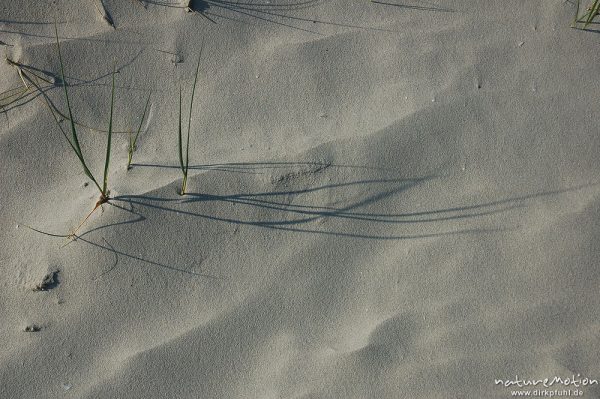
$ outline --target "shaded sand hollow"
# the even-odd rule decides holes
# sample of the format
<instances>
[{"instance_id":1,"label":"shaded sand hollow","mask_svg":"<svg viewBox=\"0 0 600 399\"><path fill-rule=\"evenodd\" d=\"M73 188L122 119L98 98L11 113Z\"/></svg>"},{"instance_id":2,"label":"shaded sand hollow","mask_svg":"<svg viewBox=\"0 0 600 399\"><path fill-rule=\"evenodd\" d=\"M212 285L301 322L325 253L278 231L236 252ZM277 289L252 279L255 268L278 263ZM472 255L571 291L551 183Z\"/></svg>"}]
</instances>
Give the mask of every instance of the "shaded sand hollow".
<instances>
[{"instance_id":1,"label":"shaded sand hollow","mask_svg":"<svg viewBox=\"0 0 600 399\"><path fill-rule=\"evenodd\" d=\"M507 398L512 390L495 384L496 379L564 377L600 378L600 228L599 143L597 109L600 90L600 34L570 28L576 4L559 0L431 1L193 1L191 13L176 1L0 1L0 38L3 54L51 81L43 90L66 113L53 31L56 18L76 120L102 130L108 126L111 70L116 61L115 129L120 132L137 128L148 92L153 92L131 171L126 170L128 134L114 133L109 183L113 200L94 213L72 241L36 233L24 225L55 234L69 234L99 199L36 90L3 108L0 119L0 398ZM189 195L178 196L181 179L177 154L178 86L181 81L187 104L201 42L205 42L191 127ZM81 146L94 174L102 176L107 134L80 128ZM15 65L1 62L0 92L23 86ZM600 397L599 385L581 387L587 398ZM100 16L103 8L114 27Z\"/></svg>"}]
</instances>

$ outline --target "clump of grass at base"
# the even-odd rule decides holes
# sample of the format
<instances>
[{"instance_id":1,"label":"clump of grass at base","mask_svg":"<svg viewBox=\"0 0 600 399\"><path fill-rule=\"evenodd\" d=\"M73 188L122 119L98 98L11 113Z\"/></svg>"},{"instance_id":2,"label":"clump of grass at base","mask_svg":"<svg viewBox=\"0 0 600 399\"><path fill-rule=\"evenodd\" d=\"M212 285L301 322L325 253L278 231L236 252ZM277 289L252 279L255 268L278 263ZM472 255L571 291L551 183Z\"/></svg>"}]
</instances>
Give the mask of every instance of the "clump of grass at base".
<instances>
[{"instance_id":1,"label":"clump of grass at base","mask_svg":"<svg viewBox=\"0 0 600 399\"><path fill-rule=\"evenodd\" d=\"M108 189L108 174L110 162L112 133L113 111L114 107L115 79L116 65L113 67L110 110L104 170L102 184L101 186L90 170L85 160L80 144L74 120L73 113L69 98L68 89L68 85L65 76L64 68L58 35L57 27L55 24L55 30L57 49L59 59L62 83L63 84L65 100L67 105L71 134L71 139L60 123L56 115L52 110L52 107L48 104L55 121L63 135L80 162L84 172L90 179L98 189L100 193L100 197L94 209L106 202L108 202L110 193Z\"/></svg>"},{"instance_id":2,"label":"clump of grass at base","mask_svg":"<svg viewBox=\"0 0 600 399\"><path fill-rule=\"evenodd\" d=\"M182 90L180 85L179 90L179 113L178 136L178 144L180 167L183 175L182 186L180 193L182 195L186 195L187 182L189 166L189 141L191 124L193 105L196 85L199 71L202 49L201 50L197 65L190 102L190 106L188 118L188 124L185 151L185 158L183 152L182 113Z\"/></svg>"},{"instance_id":3,"label":"clump of grass at base","mask_svg":"<svg viewBox=\"0 0 600 399\"><path fill-rule=\"evenodd\" d=\"M577 0L576 11L574 19L572 26L577 28L579 23L583 23L583 29L586 29L591 22L600 14L600 0L594 0L591 5L586 8L586 12L580 16L579 14L580 10L580 6L581 0Z\"/></svg>"},{"instance_id":4,"label":"clump of grass at base","mask_svg":"<svg viewBox=\"0 0 600 399\"><path fill-rule=\"evenodd\" d=\"M147 99L141 119L140 124L136 133L133 137L130 131L129 138L128 157L127 170L131 169L132 157L137 148L136 146L137 140L141 131L143 124L147 111L150 100L151 94L149 94Z\"/></svg>"}]
</instances>

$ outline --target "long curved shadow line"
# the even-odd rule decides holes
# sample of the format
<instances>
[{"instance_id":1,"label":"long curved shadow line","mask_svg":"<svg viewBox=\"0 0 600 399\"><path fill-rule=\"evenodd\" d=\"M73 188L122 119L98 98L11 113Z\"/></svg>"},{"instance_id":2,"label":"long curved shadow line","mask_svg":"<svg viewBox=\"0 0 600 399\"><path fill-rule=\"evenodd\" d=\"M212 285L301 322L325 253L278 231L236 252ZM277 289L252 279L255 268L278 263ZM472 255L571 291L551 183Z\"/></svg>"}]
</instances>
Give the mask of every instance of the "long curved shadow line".
<instances>
[{"instance_id":1,"label":"long curved shadow line","mask_svg":"<svg viewBox=\"0 0 600 399\"><path fill-rule=\"evenodd\" d=\"M157 262L137 256L118 251L102 237L108 248L99 244L86 239L84 237L96 231L112 227L120 226L128 224L134 224L146 220L145 216L135 211L132 205L130 210L122 206L109 202L108 204L116 208L136 216L137 218L115 223L106 224L86 231L75 238L100 249L106 249L114 253L116 256L121 255L139 261L171 270L202 277L220 280L224 280L226 278L202 273L198 273ZM109 272L116 267L116 264L108 270L101 273L99 277Z\"/></svg>"},{"instance_id":2,"label":"long curved shadow line","mask_svg":"<svg viewBox=\"0 0 600 399\"><path fill-rule=\"evenodd\" d=\"M271 11L262 7L258 7L255 5L239 5L242 3L237 3L225 1L213 0L203 0L204 3L217 8L221 8L229 11L252 17L257 19L291 28L322 35L322 33L279 22L269 17L273 17L287 19L294 21L333 26L373 31L397 33L400 32L395 30L382 28L377 28L360 25L348 24L322 20L299 17L283 14Z\"/></svg>"},{"instance_id":3,"label":"long curved shadow line","mask_svg":"<svg viewBox=\"0 0 600 399\"><path fill-rule=\"evenodd\" d=\"M377 235L299 228L298 225L308 223L323 218L337 218L352 219L371 222L402 223L412 223L441 221L462 218L479 216L507 211L518 207L518 205L507 206L502 209L488 210L468 215L459 215L445 216L428 220L401 221L389 219L381 219L382 214L375 218L368 216L363 217L353 214L352 210L400 193L432 177L418 179L406 180L396 179L366 180L320 186L301 190L248 194L223 195L187 194L195 198L182 201L177 199L143 196L120 196L112 199L115 201L120 201L162 211L203 218L209 220L286 231L329 235L339 237L345 237L369 239L392 240L424 238L455 234L468 234L478 232L497 232L499 229L467 229L436 233L413 235ZM295 209L283 203L271 204L267 201L253 201L251 197L291 195L313 192L325 189L336 188L359 184L380 183L389 183L392 182L403 182L401 186L374 195L339 209L323 211L307 211L300 209ZM301 214L302 218L291 220L252 221L227 217L223 217L170 207L160 203L176 202L182 204L200 201L219 201L240 204L284 212L292 214ZM361 215L370 215L366 212Z\"/></svg>"},{"instance_id":4,"label":"long curved shadow line","mask_svg":"<svg viewBox=\"0 0 600 399\"><path fill-rule=\"evenodd\" d=\"M140 47L144 47L148 43L124 40L120 40L94 39L90 37L76 37L58 36L61 41L69 40L67 41L85 41L89 42L107 44L105 43L118 44L136 45ZM55 40L57 38L53 35L47 35L30 33L12 30L0 29L0 33L19 35L27 37L31 37Z\"/></svg>"},{"instance_id":5,"label":"long curved shadow line","mask_svg":"<svg viewBox=\"0 0 600 399\"><path fill-rule=\"evenodd\" d=\"M11 61L10 62L21 68L26 75L29 71L31 71L44 74L47 79L53 81L55 85L47 87L59 87L64 83L59 75L51 71L39 68L29 64L25 64L20 62ZM112 76L112 69L111 71L88 80L82 79L72 76L67 75L66 78L71 81L75 81L79 83L69 83L69 87L77 87L85 85L94 86L102 86L111 87L109 83L104 84L94 85L93 83ZM116 69L116 73L120 73L125 69L133 64L140 56L143 53L144 49L140 49L130 60L121 65ZM115 88L120 89L132 89L131 87L115 85ZM29 72L33 76L33 72Z\"/></svg>"},{"instance_id":6,"label":"long curved shadow line","mask_svg":"<svg viewBox=\"0 0 600 399\"><path fill-rule=\"evenodd\" d=\"M194 196L199 199L192 200L183 200L180 198L168 198L152 197L145 195L123 195L112 198L121 200L138 199L145 199L160 202L189 202L208 201L234 199L241 199L254 197L275 196L285 196L312 193L326 189L339 188L360 185L371 184L394 183L405 183L411 186L422 182L436 178L438 176L427 176L425 177L410 179L380 179L358 180L347 182L330 184L294 190L265 192L261 193L244 193L225 195L216 195L192 193L185 194L188 196Z\"/></svg>"},{"instance_id":7,"label":"long curved shadow line","mask_svg":"<svg viewBox=\"0 0 600 399\"><path fill-rule=\"evenodd\" d=\"M317 0L295 1L281 4L271 3L258 3L252 2L232 1L222 0L217 2L221 3L226 4L234 6L247 6L252 7L256 9L268 9L291 10L299 10L311 8L326 2L326 0Z\"/></svg>"},{"instance_id":8,"label":"long curved shadow line","mask_svg":"<svg viewBox=\"0 0 600 399\"><path fill-rule=\"evenodd\" d=\"M392 224L402 224L429 223L476 217L487 216L525 207L518 204L506 205L498 209L486 210L479 212L466 215L454 215L423 219L390 219L399 216L380 214L352 213L332 207L325 207L305 205L297 205L278 202L259 200L248 200L240 199L236 200L218 199L225 202L237 203L302 215L310 215L315 217L303 219L300 221L287 221L288 224L304 223L323 218L336 218ZM187 202L194 202L194 200L186 201ZM317 209L315 210L304 210L306 209Z\"/></svg>"},{"instance_id":9,"label":"long curved shadow line","mask_svg":"<svg viewBox=\"0 0 600 399\"><path fill-rule=\"evenodd\" d=\"M94 83L108 78L112 76L112 69L111 71L88 80L77 78L78 77L67 76L68 80L79 82L76 84L69 83L70 86L75 87L85 85L93 87L97 86L112 87L110 83L96 84ZM145 46L144 48L140 48L138 52L128 61L117 67L116 72L117 74L121 72L132 65L141 55L145 50ZM136 88L125 86L114 85L116 89L126 89L131 90Z\"/></svg>"},{"instance_id":10,"label":"long curved shadow line","mask_svg":"<svg viewBox=\"0 0 600 399\"><path fill-rule=\"evenodd\" d=\"M600 33L600 30L599 29L583 28L577 28L580 30L586 32L595 33L597 33L595 34Z\"/></svg>"},{"instance_id":11,"label":"long curved shadow line","mask_svg":"<svg viewBox=\"0 0 600 399\"><path fill-rule=\"evenodd\" d=\"M16 99L11 101L5 106L0 107L0 113L7 113L12 110L28 104L32 102L40 96L44 96L49 102L54 110L58 110L57 106L53 102L48 95L49 91L61 86L47 85L45 86L36 86L36 90L29 90L25 91L23 95ZM70 85L74 87L79 85ZM26 79L29 80L31 83L31 79Z\"/></svg>"},{"instance_id":12,"label":"long curved shadow line","mask_svg":"<svg viewBox=\"0 0 600 399\"><path fill-rule=\"evenodd\" d=\"M56 85L57 84L61 84L62 81L60 75L56 74L51 71L39 68L29 64L26 64L12 60L7 57L7 61L12 65L15 65L23 69L25 73L28 70L43 74L50 80L54 81Z\"/></svg>"},{"instance_id":13,"label":"long curved shadow line","mask_svg":"<svg viewBox=\"0 0 600 399\"><path fill-rule=\"evenodd\" d=\"M117 255L125 256L125 257L155 266L157 266L171 271L175 271L199 277L203 277L215 280L227 280L227 278L208 274L194 272L187 270L164 264L134 255L115 249L111 246L106 246L81 237L77 235L76 240L78 241L80 240L85 243L100 249L106 250L113 253Z\"/></svg>"},{"instance_id":14,"label":"long curved shadow line","mask_svg":"<svg viewBox=\"0 0 600 399\"><path fill-rule=\"evenodd\" d=\"M92 246L112 252L116 255L120 255L156 266L193 275L215 279L225 279L227 278L207 274L197 273L167 265L117 250L109 245L108 247L84 238L90 233L113 226L137 223L147 218L134 210L133 204L152 209L203 218L208 220L224 222L241 225L246 225L283 231L307 233L349 238L388 240L401 240L431 238L459 234L494 233L515 230L520 226L509 227L464 229L444 232L410 235L373 235L338 232L292 227L271 222L246 221L237 219L220 217L153 204L152 202L182 202L176 199L142 196L121 196L111 199L110 205L139 217L135 219L104 225L87 231L76 238ZM519 203L537 198L571 192L599 184L591 183L562 189L552 190L506 198L486 203L418 212L397 214L378 214L356 213L362 215L396 217L431 215L469 211L483 209L481 212L460 215L444 216L437 218L412 220L411 223L442 221L450 219L473 217L501 212L525 206ZM368 198L360 202L338 210L341 215L346 214L349 209L355 208L407 189L403 186ZM205 200L231 202L255 194L238 194L225 196L193 194ZM130 203L131 210L114 203L116 201ZM409 187L417 184L427 178L410 180ZM32 229L38 232L51 236L63 238L67 236L47 233ZM329 217L333 214L329 213L324 215L318 215L309 219L313 220L319 217ZM485 208L503 205L501 209L486 210ZM255 203L238 202L246 205L263 206ZM309 190L317 190L324 189L331 186L323 186ZM276 192L275 195L283 195L287 192ZM353 183L343 183L335 186L342 186ZM296 190L288 193L306 191L308 190ZM258 193L260 197L270 193ZM277 210L288 211L282 207Z\"/></svg>"},{"instance_id":15,"label":"long curved shadow line","mask_svg":"<svg viewBox=\"0 0 600 399\"><path fill-rule=\"evenodd\" d=\"M279 21L273 18L289 19L293 21L357 29L373 31L388 32L399 33L396 30L335 22L301 17L297 17L280 13L284 11L296 11L314 7L325 0L296 2L285 4L258 4L246 2L238 2L215 0L198 0L191 3L191 10L200 14L225 19L233 19L229 17L209 11L211 7L235 13L269 23L297 30L322 36L323 33L294 25L289 24ZM147 3L160 6L174 8L187 8L183 6L159 1L146 0ZM276 12L270 10L276 10Z\"/></svg>"},{"instance_id":16,"label":"long curved shadow line","mask_svg":"<svg viewBox=\"0 0 600 399\"><path fill-rule=\"evenodd\" d=\"M24 64L19 63L15 63L22 71L23 77L35 86L37 90L27 89L23 87L23 93L10 101L5 105L0 105L0 112L5 113L12 110L29 103L36 99L38 96L43 95L48 98L45 93L57 86L51 84L47 84L43 87L34 83L27 70L30 69L43 74L49 79L54 79L55 82L60 82L60 79L50 72Z\"/></svg>"},{"instance_id":17,"label":"long curved shadow line","mask_svg":"<svg viewBox=\"0 0 600 399\"><path fill-rule=\"evenodd\" d=\"M198 1L191 4L190 10L203 16L213 23L217 22L213 19L209 18L210 16L234 21L247 24L247 22L234 18L208 11L209 5L207 1ZM253 15L243 11L234 9L234 7L225 5L215 6L216 7L235 12L239 14L248 16L271 23L289 28L314 34L321 35L321 33L287 24L259 16ZM171 8L187 9L187 6L173 4L159 1L146 0L146 3L159 6Z\"/></svg>"},{"instance_id":18,"label":"long curved shadow line","mask_svg":"<svg viewBox=\"0 0 600 399\"><path fill-rule=\"evenodd\" d=\"M32 102L39 97L42 96L46 99L54 110L58 110L57 106L48 95L50 91L56 88L60 88L60 86L49 85L43 86L35 85L36 90L27 90L24 95L17 99L18 100L11 101L8 105L1 108L0 113L7 113L12 110L17 108L28 104ZM75 87L80 85L70 85L70 87ZM26 79L28 80L32 83L31 79ZM78 123L80 121L75 121Z\"/></svg>"},{"instance_id":19,"label":"long curved shadow line","mask_svg":"<svg viewBox=\"0 0 600 399\"><path fill-rule=\"evenodd\" d=\"M68 83L70 87L91 86L89 87L112 87L110 83L94 84L97 82L112 76L112 69L111 71L101 74L96 77L87 80L78 78L73 76L66 76L67 80L78 82L76 83ZM133 64L141 55L144 51L144 48L140 48L140 50L129 60L118 66L115 72L118 74ZM55 87L63 83L58 75L56 75L51 72L37 69L37 68L30 65L20 64L22 66L27 68L45 73L46 75L54 77L56 81ZM116 89L124 89L131 90L136 88L125 86L114 85Z\"/></svg>"},{"instance_id":20,"label":"long curved shadow line","mask_svg":"<svg viewBox=\"0 0 600 399\"><path fill-rule=\"evenodd\" d=\"M222 4L217 4L214 2L207 1L205 2L217 8L223 9L229 11L254 18L258 20L289 28L300 31L313 34L319 35L323 35L322 33L312 30L288 24L266 17L259 15L257 15L250 11L246 11L244 8L240 8ZM212 14L213 16L220 17L220 14ZM270 14L267 12L259 12L265 14ZM197 11L202 14L204 11Z\"/></svg>"},{"instance_id":21,"label":"long curved shadow line","mask_svg":"<svg viewBox=\"0 0 600 399\"><path fill-rule=\"evenodd\" d=\"M107 204L116 208L122 210L135 216L136 218L123 221L119 222L111 223L103 225L87 230L76 237L81 238L94 232L112 227L130 224L134 224L139 222L143 222L146 218L145 216L139 213L134 211L132 204L130 210L122 206L118 205L110 201Z\"/></svg>"},{"instance_id":22,"label":"long curved shadow line","mask_svg":"<svg viewBox=\"0 0 600 399\"><path fill-rule=\"evenodd\" d=\"M272 195L276 196L287 195L296 195L320 191L325 189L377 183L396 183L400 182L404 185L371 196L342 208L330 211L323 211L317 212L313 211L295 210L282 204L279 204L284 206L277 206L266 203L253 202L252 200L245 200L248 196L243 194L222 198L207 197L202 194L189 193L189 196L196 197L182 202L187 203L209 200L244 204L266 209L277 210L292 214L299 214L303 216L308 216L300 219L286 220L262 221L261 224L268 226L280 226L304 224L323 218L338 218L355 219L349 211L369 204L374 203L411 188L430 178L423 178L408 181L399 179L385 179L370 181L365 180L352 182L329 185L306 189L282 192L266 193L254 194L249 196L258 196ZM367 218L361 220L378 221L378 220Z\"/></svg>"},{"instance_id":23,"label":"long curved shadow line","mask_svg":"<svg viewBox=\"0 0 600 399\"><path fill-rule=\"evenodd\" d=\"M195 198L186 200L145 196L120 196L113 199L139 205L144 207L217 221L297 232L306 232L346 237L380 239L398 239L431 237L437 234L471 233L491 230L476 230L470 229L444 233L429 234L414 236L379 236L299 228L296 225L308 223L321 218L340 218L382 223L428 223L485 216L522 208L526 206L525 202L541 197L555 195L588 187L592 184L528 194L479 204L417 212L393 214L354 212L354 209L376 202L410 188L432 177L409 180L403 180L404 185L372 196L343 208L333 208L310 210L302 209L313 205L294 205L278 202L258 200L254 197L294 195L359 184L380 183L389 183L395 180L367 180L327 185L300 190L245 194L223 195L187 194ZM217 201L235 203L305 216L298 219L286 220L256 221L222 217L169 207L160 203L178 202L182 204L200 201ZM396 179L395 183L402 180ZM435 216L423 218L429 215Z\"/></svg>"},{"instance_id":24,"label":"long curved shadow line","mask_svg":"<svg viewBox=\"0 0 600 399\"><path fill-rule=\"evenodd\" d=\"M401 8L408 9L423 11L447 12L455 12L455 10L446 8L442 8L431 6L423 6L403 4L397 3L393 3L376 0L371 0L371 3L389 6L393 6Z\"/></svg>"},{"instance_id":25,"label":"long curved shadow line","mask_svg":"<svg viewBox=\"0 0 600 399\"><path fill-rule=\"evenodd\" d=\"M213 170L229 172L250 173L261 174L257 172L245 172L248 170L255 170L288 169L297 166L306 166L317 167L318 170L330 167L335 168L342 168L362 170L387 171L396 173L400 170L393 168L387 168L371 166L343 164L336 164L329 162L231 162L227 163L216 163L210 164L190 165L188 169L199 170ZM132 163L132 166L171 169L180 169L180 166L175 165L136 163Z\"/></svg>"},{"instance_id":26,"label":"long curved shadow line","mask_svg":"<svg viewBox=\"0 0 600 399\"><path fill-rule=\"evenodd\" d=\"M259 8L268 8L288 10L299 10L313 7L330 0L316 0L294 1L290 1L283 4L265 3L245 2L227 1L223 0L218 2L234 6L238 5L241 6L249 6ZM188 7L183 5L180 3L182 2L174 3L156 0L142 0L148 4L172 8L184 9ZM206 10L208 5L206 0L193 0L191 6L192 8L198 12Z\"/></svg>"},{"instance_id":27,"label":"long curved shadow line","mask_svg":"<svg viewBox=\"0 0 600 399\"><path fill-rule=\"evenodd\" d=\"M155 5L163 7L170 8L184 9L187 7L180 5L182 4L174 4L162 1L144 0L144 2L148 4Z\"/></svg>"},{"instance_id":28,"label":"long curved shadow line","mask_svg":"<svg viewBox=\"0 0 600 399\"><path fill-rule=\"evenodd\" d=\"M200 13L200 14L204 16L208 19L215 24L217 24L216 18L218 18L235 22L241 24L251 26L257 26L257 24L242 20L242 19L224 15L220 14L213 13L209 11L205 11ZM214 17L212 18L207 18L209 17Z\"/></svg>"},{"instance_id":29,"label":"long curved shadow line","mask_svg":"<svg viewBox=\"0 0 600 399\"><path fill-rule=\"evenodd\" d=\"M166 269L170 271L175 271L199 277L209 278L215 280L226 280L229 278L203 273L193 272L185 269L172 266L134 255L116 249L103 238L106 246L84 237L95 231L120 225L131 224L137 223L147 219L143 216L132 209L128 209L113 203L108 203L112 206L138 216L138 218L101 226L88 230L81 234L74 237L74 240L69 242L69 244L75 242L82 242L97 248L114 253L118 263L118 255L120 255L137 261ZM30 227L28 228L34 231L51 237L60 238L68 238L70 235L49 233ZM98 278L107 273L116 267L116 262L110 269L100 274Z\"/></svg>"},{"instance_id":30,"label":"long curved shadow line","mask_svg":"<svg viewBox=\"0 0 600 399\"><path fill-rule=\"evenodd\" d=\"M16 99L9 102L6 106L2 106L0 109L0 113L7 113L12 110L25 105L31 102L37 98L41 94L36 91L26 91L23 95ZM42 90L49 91L52 87L47 87Z\"/></svg>"},{"instance_id":31,"label":"long curved shadow line","mask_svg":"<svg viewBox=\"0 0 600 399\"><path fill-rule=\"evenodd\" d=\"M118 254L112 245L103 237L102 238L102 239L105 243L113 252L115 256L115 260L112 266L106 270L101 273L95 278L92 280L96 280L100 278L109 273L117 267L119 262L119 258Z\"/></svg>"},{"instance_id":32,"label":"long curved shadow line","mask_svg":"<svg viewBox=\"0 0 600 399\"><path fill-rule=\"evenodd\" d=\"M116 249L111 245L107 243L106 246L82 237L83 236L75 236L74 241L75 243L80 241L97 248L108 251L116 255L120 255L144 263L163 268L172 271L174 271L200 277L204 277L216 280L227 280L227 277L217 276L203 273L199 273L184 269L172 266L134 255ZM58 238L67 238L69 235L48 233L32 228L32 230L45 235Z\"/></svg>"},{"instance_id":33,"label":"long curved shadow line","mask_svg":"<svg viewBox=\"0 0 600 399\"><path fill-rule=\"evenodd\" d=\"M198 217L208 220L228 223L240 225L245 225L270 229L300 233L308 233L339 237L350 238L385 240L402 240L428 238L459 234L466 234L496 232L508 230L506 228L488 229L463 229L437 233L409 235L373 235L338 232L291 227L269 224L269 222L256 222L239 220L239 219L219 217L201 213L182 210L152 204L147 202L134 200L130 198L126 202L157 210L175 213L179 215L184 215ZM112 200L122 200L119 197Z\"/></svg>"},{"instance_id":34,"label":"long curved shadow line","mask_svg":"<svg viewBox=\"0 0 600 399\"><path fill-rule=\"evenodd\" d=\"M51 90L56 88L60 88L63 83L61 79L51 72L47 71L25 64L18 63L22 69L26 79L35 86L36 90L28 90L19 98L10 102L7 106L0 106L0 113L6 113L21 106L28 104L40 96L44 97L55 111L59 112L63 115L67 115L61 111L48 95ZM42 73L53 79L58 83L52 84L47 84L43 86L36 84L32 77L27 75L27 68ZM69 87L96 86L108 86L108 84L91 84L112 75L108 73L87 81L71 77L69 79L78 81L80 83L69 83ZM141 49L133 58L119 67L117 70L118 74L124 69L133 64L143 51ZM135 88L120 86L114 86L119 89L135 90ZM123 131L115 131L112 133L120 133L124 134L129 132ZM80 121L75 121L77 125L83 123Z\"/></svg>"},{"instance_id":35,"label":"long curved shadow line","mask_svg":"<svg viewBox=\"0 0 600 399\"><path fill-rule=\"evenodd\" d=\"M261 173L251 171L241 168L229 168L225 167L225 168L209 166L197 165L190 165L187 169L194 170L205 170L227 172L245 174L259 174ZM135 163L135 162L131 164L131 168L138 167L163 168L166 169L181 169L181 166L166 166L155 164L151 164Z\"/></svg>"},{"instance_id":36,"label":"long curved shadow line","mask_svg":"<svg viewBox=\"0 0 600 399\"><path fill-rule=\"evenodd\" d=\"M24 21L8 20L2 19L1 18L0 23L18 25L52 25L55 23L53 22L33 21ZM61 23L65 23L63 22L58 22Z\"/></svg>"}]
</instances>

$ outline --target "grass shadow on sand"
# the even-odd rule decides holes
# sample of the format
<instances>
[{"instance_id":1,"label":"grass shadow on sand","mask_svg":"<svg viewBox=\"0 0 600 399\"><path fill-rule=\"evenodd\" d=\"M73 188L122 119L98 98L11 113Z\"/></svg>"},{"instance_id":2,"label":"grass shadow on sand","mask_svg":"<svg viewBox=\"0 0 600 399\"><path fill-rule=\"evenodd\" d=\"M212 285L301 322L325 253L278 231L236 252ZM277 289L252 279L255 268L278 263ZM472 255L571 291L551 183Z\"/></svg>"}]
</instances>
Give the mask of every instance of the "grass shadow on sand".
<instances>
[{"instance_id":1,"label":"grass shadow on sand","mask_svg":"<svg viewBox=\"0 0 600 399\"><path fill-rule=\"evenodd\" d=\"M157 0L146 0L146 4L174 8L183 8L203 16L211 22L216 24L221 19L247 24L251 21L258 21L300 31L321 35L322 33L311 28L309 26L321 25L370 31L391 32L400 32L395 30L348 23L324 20L293 15L293 13L317 7L328 2L330 0L315 0L268 2L230 1L226 0L192 0L188 6ZM387 2L372 2L366 1L361 6L378 5L395 6L399 8L426 11L440 11L449 12L453 10L440 8L433 6L425 6L402 4Z\"/></svg>"},{"instance_id":2,"label":"grass shadow on sand","mask_svg":"<svg viewBox=\"0 0 600 399\"><path fill-rule=\"evenodd\" d=\"M148 221L159 212L170 214L176 217L190 217L209 222L222 223L245 227L271 230L275 234L289 233L298 234L313 234L332 237L337 239L376 240L400 240L423 239L457 235L476 235L502 232L516 229L520 226L509 226L494 217L530 206L536 200L582 189L595 184L590 184L554 190L537 192L479 203L409 212L391 212L369 211L370 206L379 205L379 209L386 208L384 201L397 198L410 190L426 184L440 176L426 176L409 179L403 178L381 178L382 173L390 173L389 169L376 167L343 165L335 165L317 162L257 162L202 165L196 167L223 171L229 173L263 173L255 171L272 168L296 168L309 166L318 173L325 168L355 168L359 170L376 172L379 178L348 179L326 184L307 184L291 181L296 188L274 186L274 191L224 194L190 193L183 197L174 192L172 197L144 195L122 195L112 198L109 205L117 210L134 217L92 228L78 235L74 240L113 254L115 258L113 266L99 276L106 274L116 267L119 257L125 257L142 263L172 271L215 280L227 280L227 276L219 276L193 271L198 269L198 265L173 266L113 247L100 235L102 242L91 239L92 233L124 225L134 225ZM417 227L417 232L408 230L401 234L394 231L405 227ZM325 197L328 203L322 202Z\"/></svg>"},{"instance_id":3,"label":"grass shadow on sand","mask_svg":"<svg viewBox=\"0 0 600 399\"><path fill-rule=\"evenodd\" d=\"M490 215L516 208L521 206L511 202L480 206L411 213L391 213L369 212L368 208L380 202L400 195L404 192L435 178L435 175L410 179L386 178L349 180L294 189L276 190L268 192L224 194L189 193L184 197L167 198L145 195L122 195L114 198L112 203L121 202L132 208L152 210L199 218L211 221L283 231L326 235L343 238L394 240L425 238L454 234L465 234L498 230L492 229L471 228L446 231L436 231L420 234L385 234L372 231L378 229L377 225L394 225L441 222ZM254 173L247 168L268 167L270 163L245 164L244 163L211 165L211 169L237 173ZM218 203L237 206L230 213L214 212ZM285 163L273 163L273 167L290 167ZM329 199L327 204L318 203L323 196ZM349 225L330 222L350 222ZM340 168L353 167L341 164Z\"/></svg>"},{"instance_id":4,"label":"grass shadow on sand","mask_svg":"<svg viewBox=\"0 0 600 399\"><path fill-rule=\"evenodd\" d=\"M371 0L371 3L386 6L391 6L405 9L410 10L427 11L442 12L455 12L455 10L448 8L444 8L431 4L423 5L400 3L396 3L388 1Z\"/></svg>"},{"instance_id":5,"label":"grass shadow on sand","mask_svg":"<svg viewBox=\"0 0 600 399\"><path fill-rule=\"evenodd\" d=\"M189 169L193 170L216 171L233 173L252 174L258 175L263 174L270 174L272 170L288 170L291 168L310 168L317 171L325 168L332 167L339 169L367 170L385 172L397 172L397 169L355 165L333 164L329 162L271 162L237 162L208 164L190 165ZM149 168L179 169L179 166L162 164L140 163L132 163L132 166L138 167Z\"/></svg>"},{"instance_id":6,"label":"grass shadow on sand","mask_svg":"<svg viewBox=\"0 0 600 399\"><path fill-rule=\"evenodd\" d=\"M119 225L128 224L144 221L145 217L137 213L132 209L128 209L112 203L111 205L126 212L138 217L124 222L114 223L89 230L84 233L75 236L73 241L67 242L79 242L110 253L114 256L114 261L112 265L97 276L94 280L98 279L114 270L119 265L119 255L148 265L158 267L168 271L181 273L196 277L201 277L213 280L227 280L228 278L224 276L219 276L190 270L191 266L186 267L188 268L174 266L159 262L146 258L141 255L137 255L120 250L111 245L104 237L101 237L102 242L97 242L85 237L94 231L109 227L114 227ZM56 238L68 238L69 235L49 233L30 227L31 230L44 235Z\"/></svg>"},{"instance_id":7,"label":"grass shadow on sand","mask_svg":"<svg viewBox=\"0 0 600 399\"><path fill-rule=\"evenodd\" d=\"M13 65L21 71L20 76L22 85L9 90L0 94L0 114L5 114L8 118L8 112L30 103L41 96L60 117L66 120L69 119L65 112L60 110L55 101L50 98L49 93L54 89L60 89L64 83L57 73L31 65L13 61L7 58L9 64ZM89 79L83 79L70 76L65 77L70 81L75 83L69 83L69 87L74 88L88 87L92 88L97 87L110 87L110 84L101 82L111 76L111 73L107 72ZM125 69L129 67L136 61L143 51L142 49L130 59L117 67L116 73L120 73ZM79 121L75 121L76 125L95 131L103 131L93 128L90 124ZM142 90L144 89L125 86L115 86L116 89L123 90ZM128 131L121 130L113 133L123 134L128 133ZM18 95L13 95L9 92L19 90Z\"/></svg>"},{"instance_id":8,"label":"grass shadow on sand","mask_svg":"<svg viewBox=\"0 0 600 399\"><path fill-rule=\"evenodd\" d=\"M295 189L277 190L268 192L221 194L189 193L183 198L175 195L171 198L146 195L123 195L113 198L113 206L119 201L139 210L146 209L229 224L296 233L315 234L343 238L377 240L400 240L430 238L460 234L494 233L514 229L519 226L508 227L495 220L488 219L483 226L480 220L531 206L534 200L579 190L594 185L591 184L521 195L481 203L411 212L393 213L369 212L368 207L400 195L407 191L439 177L427 176L412 179L372 179L354 180ZM428 231L415 234L377 233L378 227L383 225L402 226L426 226ZM318 204L311 200L310 195L319 193L328 195L329 204ZM234 211L214 212L218 203L232 205ZM356 187L362 187L364 194L358 198L349 199L349 191L356 191ZM246 164L234 163L237 169ZM95 229L102 229L111 226L106 224ZM276 168L286 163L275 163ZM227 172L241 173L235 169ZM452 226L453 221L462 225Z\"/></svg>"}]
</instances>

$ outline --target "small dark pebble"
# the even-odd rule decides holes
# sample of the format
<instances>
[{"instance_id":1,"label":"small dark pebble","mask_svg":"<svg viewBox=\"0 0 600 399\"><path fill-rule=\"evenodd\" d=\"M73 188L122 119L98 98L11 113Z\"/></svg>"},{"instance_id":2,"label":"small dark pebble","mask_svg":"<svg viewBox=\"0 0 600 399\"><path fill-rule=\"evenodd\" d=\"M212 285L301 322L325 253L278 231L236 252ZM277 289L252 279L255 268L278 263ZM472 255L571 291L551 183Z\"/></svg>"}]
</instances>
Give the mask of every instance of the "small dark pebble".
<instances>
[{"instance_id":1,"label":"small dark pebble","mask_svg":"<svg viewBox=\"0 0 600 399\"><path fill-rule=\"evenodd\" d=\"M25 327L24 331L27 332L37 332L41 330L41 328L39 326L35 325L29 325Z\"/></svg>"}]
</instances>

